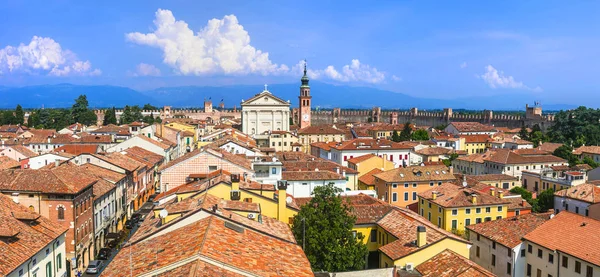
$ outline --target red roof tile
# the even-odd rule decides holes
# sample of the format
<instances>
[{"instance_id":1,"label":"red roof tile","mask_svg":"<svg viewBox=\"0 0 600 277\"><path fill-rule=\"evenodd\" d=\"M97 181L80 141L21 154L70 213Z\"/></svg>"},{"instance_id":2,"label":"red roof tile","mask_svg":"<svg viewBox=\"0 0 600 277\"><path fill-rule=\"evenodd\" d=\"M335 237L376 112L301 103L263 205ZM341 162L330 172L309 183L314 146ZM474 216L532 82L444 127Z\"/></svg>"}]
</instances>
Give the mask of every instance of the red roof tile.
<instances>
[{"instance_id":1,"label":"red roof tile","mask_svg":"<svg viewBox=\"0 0 600 277\"><path fill-rule=\"evenodd\" d=\"M525 235L523 239L534 243L553 251L559 251L596 265L600 267L600 240L590 238L596 238L600 237L600 221L595 220L578 214L562 211L553 218L547 221L533 231Z\"/></svg>"},{"instance_id":2,"label":"red roof tile","mask_svg":"<svg viewBox=\"0 0 600 277\"><path fill-rule=\"evenodd\" d=\"M600 203L600 187L594 184L586 183L555 192L554 194L556 197L567 198L583 201L589 203Z\"/></svg>"},{"instance_id":3,"label":"red roof tile","mask_svg":"<svg viewBox=\"0 0 600 277\"><path fill-rule=\"evenodd\" d=\"M474 262L450 250L446 249L430 259L422 263L415 268L421 275L423 277L495 277L496 275L488 271Z\"/></svg>"},{"instance_id":4,"label":"red roof tile","mask_svg":"<svg viewBox=\"0 0 600 277\"><path fill-rule=\"evenodd\" d=\"M62 152L71 154L76 155L78 155L84 153L90 154L97 153L98 148L98 144L72 144L68 145L64 145L53 150L53 152L60 153Z\"/></svg>"},{"instance_id":5,"label":"red roof tile","mask_svg":"<svg viewBox=\"0 0 600 277\"><path fill-rule=\"evenodd\" d=\"M96 178L90 176L82 169L75 165L69 163L65 163L60 166L49 169L27 170L22 170L0 171L0 189L11 191L26 191L33 192L54 193L75 194L96 182Z\"/></svg>"},{"instance_id":6,"label":"red roof tile","mask_svg":"<svg viewBox=\"0 0 600 277\"><path fill-rule=\"evenodd\" d=\"M514 248L522 242L521 238L528 233L534 230L545 222L550 219L550 214L546 213L539 214L537 213L531 213L513 217L500 219L467 226L466 228L500 244L504 245L508 248Z\"/></svg>"},{"instance_id":7,"label":"red roof tile","mask_svg":"<svg viewBox=\"0 0 600 277\"><path fill-rule=\"evenodd\" d=\"M384 171L378 168L375 168L370 171L359 177L359 181L367 185L375 185L375 179L374 175L375 175Z\"/></svg>"},{"instance_id":8,"label":"red roof tile","mask_svg":"<svg viewBox=\"0 0 600 277\"><path fill-rule=\"evenodd\" d=\"M494 128L493 126L485 125L478 122L451 122L450 125L452 125L460 132L491 132L495 129Z\"/></svg>"}]
</instances>

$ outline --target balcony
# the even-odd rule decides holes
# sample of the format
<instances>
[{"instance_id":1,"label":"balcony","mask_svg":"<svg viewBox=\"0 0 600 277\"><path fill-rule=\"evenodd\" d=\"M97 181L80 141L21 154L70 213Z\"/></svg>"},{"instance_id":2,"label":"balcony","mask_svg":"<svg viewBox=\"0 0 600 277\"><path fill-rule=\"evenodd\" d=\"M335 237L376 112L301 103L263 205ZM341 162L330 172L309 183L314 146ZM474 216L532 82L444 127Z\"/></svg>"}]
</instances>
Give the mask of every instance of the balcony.
<instances>
[{"instance_id":1,"label":"balcony","mask_svg":"<svg viewBox=\"0 0 600 277\"><path fill-rule=\"evenodd\" d=\"M254 174L255 178L266 178L270 177L270 173L266 172L258 172Z\"/></svg>"}]
</instances>

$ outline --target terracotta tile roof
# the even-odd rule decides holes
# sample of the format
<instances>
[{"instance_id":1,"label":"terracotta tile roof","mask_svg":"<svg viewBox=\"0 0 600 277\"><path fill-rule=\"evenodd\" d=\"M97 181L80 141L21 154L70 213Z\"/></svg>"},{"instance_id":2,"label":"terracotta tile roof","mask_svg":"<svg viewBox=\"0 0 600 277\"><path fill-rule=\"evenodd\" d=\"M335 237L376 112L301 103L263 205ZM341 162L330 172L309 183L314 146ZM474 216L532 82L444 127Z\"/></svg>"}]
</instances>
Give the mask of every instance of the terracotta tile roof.
<instances>
[{"instance_id":1,"label":"terracotta tile roof","mask_svg":"<svg viewBox=\"0 0 600 277\"><path fill-rule=\"evenodd\" d=\"M249 181L241 180L240 181L239 185L240 189L253 190L273 191L275 191L275 185L271 184L262 184L255 181L247 180Z\"/></svg>"},{"instance_id":2,"label":"terracotta tile roof","mask_svg":"<svg viewBox=\"0 0 600 277\"><path fill-rule=\"evenodd\" d=\"M392 150L407 149L411 149L415 146L413 144L403 143L397 143L389 140L383 139L374 139L371 138L367 139L355 139L347 141L340 142L330 148L334 148L338 150Z\"/></svg>"},{"instance_id":3,"label":"terracotta tile roof","mask_svg":"<svg viewBox=\"0 0 600 277\"><path fill-rule=\"evenodd\" d=\"M342 130L337 129L330 125L312 125L298 130L297 133L299 135L343 135L345 132Z\"/></svg>"},{"instance_id":4,"label":"terracotta tile roof","mask_svg":"<svg viewBox=\"0 0 600 277\"><path fill-rule=\"evenodd\" d=\"M132 172L141 168L147 167L146 165L125 155L118 152L111 152L113 153L92 154L96 157L103 160L122 168L128 171Z\"/></svg>"},{"instance_id":5,"label":"terracotta tile roof","mask_svg":"<svg viewBox=\"0 0 600 277\"><path fill-rule=\"evenodd\" d=\"M94 176L94 177L107 180L113 183L116 183L122 180L127 177L127 175L114 171L89 163L87 163L80 166L78 167L83 170L90 176Z\"/></svg>"},{"instance_id":6,"label":"terracotta tile roof","mask_svg":"<svg viewBox=\"0 0 600 277\"><path fill-rule=\"evenodd\" d=\"M65 163L58 167L50 169L26 170L22 170L0 171L0 190L52 193L75 194L96 182L96 178L90 176L82 169L75 165L69 163Z\"/></svg>"},{"instance_id":7,"label":"terracotta tile roof","mask_svg":"<svg viewBox=\"0 0 600 277\"><path fill-rule=\"evenodd\" d=\"M159 164L164 160L164 156L155 153L147 150L138 146L134 146L123 151L121 153L139 162L146 164L150 168L154 167L155 165Z\"/></svg>"},{"instance_id":8,"label":"terracotta tile roof","mask_svg":"<svg viewBox=\"0 0 600 277\"><path fill-rule=\"evenodd\" d=\"M379 124L375 124L373 127L365 126L367 130L372 131L401 131L405 128L404 127L405 124L393 124L385 123L381 123ZM409 124L410 128L414 131L416 129L414 125L415 124Z\"/></svg>"},{"instance_id":9,"label":"terracotta tile roof","mask_svg":"<svg viewBox=\"0 0 600 277\"><path fill-rule=\"evenodd\" d=\"M131 126L137 127L144 126L145 124L135 121L126 125Z\"/></svg>"},{"instance_id":10,"label":"terracotta tile roof","mask_svg":"<svg viewBox=\"0 0 600 277\"><path fill-rule=\"evenodd\" d=\"M34 136L45 138L51 137L56 134L57 134L57 131L54 129L29 129L28 132L29 132Z\"/></svg>"},{"instance_id":11,"label":"terracotta tile roof","mask_svg":"<svg viewBox=\"0 0 600 277\"><path fill-rule=\"evenodd\" d=\"M580 155L584 153L599 155L600 155L600 146L581 146L573 151L574 154L576 155Z\"/></svg>"},{"instance_id":12,"label":"terracotta tile roof","mask_svg":"<svg viewBox=\"0 0 600 277\"><path fill-rule=\"evenodd\" d=\"M554 195L557 197L561 197L573 199L583 201L589 203L596 203L600 202L600 187L594 184L586 183L555 192Z\"/></svg>"},{"instance_id":13,"label":"terracotta tile roof","mask_svg":"<svg viewBox=\"0 0 600 277\"><path fill-rule=\"evenodd\" d=\"M370 153L369 154L363 155L356 157L353 158L348 160L347 162L350 163L355 164L355 165L367 160L375 157L379 158L377 155Z\"/></svg>"},{"instance_id":14,"label":"terracotta tile roof","mask_svg":"<svg viewBox=\"0 0 600 277\"><path fill-rule=\"evenodd\" d=\"M325 171L338 172L338 169L340 173L345 172L348 174L356 174L359 172L352 169L341 165L334 162L317 157L301 152L278 152L274 155L282 162L284 170L293 171L314 171L317 169L320 171Z\"/></svg>"},{"instance_id":15,"label":"terracotta tile roof","mask_svg":"<svg viewBox=\"0 0 600 277\"><path fill-rule=\"evenodd\" d=\"M467 226L466 228L473 232L475 232L487 238L503 245L509 248L513 248L520 244L523 236L537 228L545 222L550 219L550 213L530 213L507 218L500 219Z\"/></svg>"},{"instance_id":16,"label":"terracotta tile roof","mask_svg":"<svg viewBox=\"0 0 600 277\"><path fill-rule=\"evenodd\" d=\"M491 132L495 129L494 128L493 126L485 125L478 122L451 122L450 125L452 125L460 132Z\"/></svg>"},{"instance_id":17,"label":"terracotta tile roof","mask_svg":"<svg viewBox=\"0 0 600 277\"><path fill-rule=\"evenodd\" d=\"M20 166L20 162L14 160L6 156L0 156L0 170L15 168L19 168Z\"/></svg>"},{"instance_id":18,"label":"terracotta tile roof","mask_svg":"<svg viewBox=\"0 0 600 277\"><path fill-rule=\"evenodd\" d=\"M455 176L451 173L447 167L443 165L435 165L431 166L419 166L407 167L405 168L401 167L379 173L373 176L386 182L418 182L441 181L450 181L455 180Z\"/></svg>"},{"instance_id":19,"label":"terracotta tile roof","mask_svg":"<svg viewBox=\"0 0 600 277\"><path fill-rule=\"evenodd\" d=\"M562 172L571 170L574 171L588 171L593 169L592 167L586 164L579 164L572 167L567 166L569 165L554 166L550 167L552 170L557 171L562 171Z\"/></svg>"},{"instance_id":20,"label":"terracotta tile roof","mask_svg":"<svg viewBox=\"0 0 600 277\"><path fill-rule=\"evenodd\" d=\"M349 195L341 196L344 202L349 204L352 208L351 213L352 215L356 216L356 220L355 224L374 224L384 217L385 215L393 209L393 206L387 203L370 196L361 193L357 195Z\"/></svg>"},{"instance_id":21,"label":"terracotta tile roof","mask_svg":"<svg viewBox=\"0 0 600 277\"><path fill-rule=\"evenodd\" d=\"M52 222L48 219L30 211L25 206L14 203L10 197L0 194L0 237L6 235L14 237L14 239L9 240L5 238L0 238L0 276L5 276L14 271L20 266L24 264L40 251L52 243L56 239L68 230Z\"/></svg>"},{"instance_id":22,"label":"terracotta tile roof","mask_svg":"<svg viewBox=\"0 0 600 277\"><path fill-rule=\"evenodd\" d=\"M220 147L230 142L237 144L245 148L256 148L257 146L256 141L253 139L248 137L238 136L226 135L218 139L207 145L207 147L210 147L215 148Z\"/></svg>"},{"instance_id":23,"label":"terracotta tile roof","mask_svg":"<svg viewBox=\"0 0 600 277\"><path fill-rule=\"evenodd\" d=\"M24 146L20 145L15 145L10 147L15 151L20 153L28 158L33 157L39 155L28 148Z\"/></svg>"},{"instance_id":24,"label":"terracotta tile roof","mask_svg":"<svg viewBox=\"0 0 600 277\"><path fill-rule=\"evenodd\" d=\"M367 185L375 185L375 179L374 175L380 173L384 171L378 168L375 168L370 171L359 177L359 181Z\"/></svg>"},{"instance_id":25,"label":"terracotta tile roof","mask_svg":"<svg viewBox=\"0 0 600 277\"><path fill-rule=\"evenodd\" d=\"M53 152L57 153L61 153L62 152L77 155L84 153L90 154L97 153L98 148L98 144L67 144L69 145L64 145L53 150Z\"/></svg>"},{"instance_id":26,"label":"terracotta tile roof","mask_svg":"<svg viewBox=\"0 0 600 277\"><path fill-rule=\"evenodd\" d=\"M422 277L493 277L497 276L470 260L448 249L446 249L430 259L415 267L416 271L420 273Z\"/></svg>"},{"instance_id":27,"label":"terracotta tile roof","mask_svg":"<svg viewBox=\"0 0 600 277\"><path fill-rule=\"evenodd\" d=\"M159 169L160 172L169 168L201 154L209 154L214 155L241 167L248 169L253 169L250 161L243 157L238 156L230 153L223 149L218 148L216 149L205 149L199 148L187 153L182 156L163 165Z\"/></svg>"},{"instance_id":28,"label":"terracotta tile roof","mask_svg":"<svg viewBox=\"0 0 600 277\"><path fill-rule=\"evenodd\" d=\"M80 143L89 144L87 143L95 144L108 144L112 143L112 139L110 135L97 135L81 134L80 138L76 141Z\"/></svg>"},{"instance_id":29,"label":"terracotta tile roof","mask_svg":"<svg viewBox=\"0 0 600 277\"><path fill-rule=\"evenodd\" d=\"M566 211L562 211L552 218L531 232L525 235L523 239L542 246L548 249L562 252L594 264L600 267L600 240L591 238L596 238L600 236L600 222L591 218L576 214Z\"/></svg>"},{"instance_id":30,"label":"terracotta tile roof","mask_svg":"<svg viewBox=\"0 0 600 277\"><path fill-rule=\"evenodd\" d=\"M513 181L517 181L518 179L519 178L510 175L502 174L484 174L480 175L467 175L467 178L472 179L478 182L493 181L504 181L508 180Z\"/></svg>"},{"instance_id":31,"label":"terracotta tile roof","mask_svg":"<svg viewBox=\"0 0 600 277\"><path fill-rule=\"evenodd\" d=\"M456 160L458 160L468 162L480 163L482 164L486 161L484 160L490 156L491 156L492 151L489 151L484 153L478 154L472 154L465 156L458 157Z\"/></svg>"},{"instance_id":32,"label":"terracotta tile roof","mask_svg":"<svg viewBox=\"0 0 600 277\"><path fill-rule=\"evenodd\" d=\"M0 132L7 132L16 133L19 129L22 126L16 125L0 125Z\"/></svg>"},{"instance_id":33,"label":"terracotta tile roof","mask_svg":"<svg viewBox=\"0 0 600 277\"><path fill-rule=\"evenodd\" d=\"M544 142L545 143L540 143L540 145L538 147L539 150L546 151L552 153L559 147L563 145L562 143L558 143Z\"/></svg>"},{"instance_id":34,"label":"terracotta tile roof","mask_svg":"<svg viewBox=\"0 0 600 277\"><path fill-rule=\"evenodd\" d=\"M318 170L320 171L282 171L282 179L290 181L299 181L320 180L346 180L343 176L334 172L328 171L324 171Z\"/></svg>"},{"instance_id":35,"label":"terracotta tile roof","mask_svg":"<svg viewBox=\"0 0 600 277\"><path fill-rule=\"evenodd\" d=\"M126 135L130 135L129 128L125 126L119 126L112 124L108 124L110 125L103 126L95 130L91 131L90 132L90 133L95 134L111 134Z\"/></svg>"},{"instance_id":36,"label":"terracotta tile roof","mask_svg":"<svg viewBox=\"0 0 600 277\"><path fill-rule=\"evenodd\" d=\"M146 141L161 148L165 150L169 149L173 143L171 142L161 142L147 137L143 135L138 135L138 137L145 141Z\"/></svg>"},{"instance_id":37,"label":"terracotta tile roof","mask_svg":"<svg viewBox=\"0 0 600 277\"><path fill-rule=\"evenodd\" d=\"M551 155L552 153L553 152L544 151L537 148L527 148L525 149L514 149L513 152L522 156L543 155Z\"/></svg>"},{"instance_id":38,"label":"terracotta tile roof","mask_svg":"<svg viewBox=\"0 0 600 277\"><path fill-rule=\"evenodd\" d=\"M567 160L551 155L529 156L522 156L514 152L509 149L497 149L493 151L490 151L490 155L483 159L486 161L502 164L516 164L539 163L565 163Z\"/></svg>"},{"instance_id":39,"label":"terracotta tile roof","mask_svg":"<svg viewBox=\"0 0 600 277\"><path fill-rule=\"evenodd\" d=\"M99 179L93 186L93 190L94 200L99 199L107 193L112 190L116 188L115 184L112 183L103 179Z\"/></svg>"},{"instance_id":40,"label":"terracotta tile roof","mask_svg":"<svg viewBox=\"0 0 600 277\"><path fill-rule=\"evenodd\" d=\"M508 211L523 210L531 210L532 206L525 200L520 196L514 197L516 196L509 196L511 197L506 197L503 199L509 201L509 203L507 207Z\"/></svg>"},{"instance_id":41,"label":"terracotta tile roof","mask_svg":"<svg viewBox=\"0 0 600 277\"><path fill-rule=\"evenodd\" d=\"M336 142L330 141L332 142L317 142L311 143L311 147L314 147L322 149L326 151L328 151L332 148L331 147L336 145L338 143Z\"/></svg>"},{"instance_id":42,"label":"terracotta tile roof","mask_svg":"<svg viewBox=\"0 0 600 277\"><path fill-rule=\"evenodd\" d=\"M465 143L469 143L467 144L474 143L485 143L492 140L489 135L461 135L460 137L465 139Z\"/></svg>"},{"instance_id":43,"label":"terracotta tile roof","mask_svg":"<svg viewBox=\"0 0 600 277\"><path fill-rule=\"evenodd\" d=\"M449 208L456 207L467 207L476 206L493 205L508 204L508 201L499 198L472 188L459 186L451 183L444 183L441 185L433 188L425 192L419 193L419 197L426 199L443 207ZM435 200L433 198L433 193L437 193L437 196ZM472 202L473 197L476 197L476 203Z\"/></svg>"},{"instance_id":44,"label":"terracotta tile roof","mask_svg":"<svg viewBox=\"0 0 600 277\"><path fill-rule=\"evenodd\" d=\"M393 260L396 260L400 258L423 249L434 243L446 238L448 238L469 244L470 243L461 238L436 226L421 216L407 209L396 207L376 223L387 232L398 239L379 248L380 251ZM427 244L423 247L419 247L414 243L417 239L417 226L425 226L426 230L426 240Z\"/></svg>"},{"instance_id":45,"label":"terracotta tile roof","mask_svg":"<svg viewBox=\"0 0 600 277\"><path fill-rule=\"evenodd\" d=\"M169 277L174 276L197 277L210 277L214 276L225 277L232 277L239 276L238 272L233 272L219 266L200 260L194 260L183 265L167 271L155 275L153 276Z\"/></svg>"},{"instance_id":46,"label":"terracotta tile roof","mask_svg":"<svg viewBox=\"0 0 600 277\"><path fill-rule=\"evenodd\" d=\"M447 155L451 153L453 151L452 150L447 148L441 147L426 147L416 151L417 154L429 156L436 155Z\"/></svg>"}]
</instances>

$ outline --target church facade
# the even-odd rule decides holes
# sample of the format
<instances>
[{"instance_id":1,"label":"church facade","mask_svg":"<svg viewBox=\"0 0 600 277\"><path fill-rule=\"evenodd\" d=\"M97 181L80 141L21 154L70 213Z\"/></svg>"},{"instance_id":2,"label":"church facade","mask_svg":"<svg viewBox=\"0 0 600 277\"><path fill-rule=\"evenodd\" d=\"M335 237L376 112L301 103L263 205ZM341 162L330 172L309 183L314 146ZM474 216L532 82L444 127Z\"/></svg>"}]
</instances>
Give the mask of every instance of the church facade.
<instances>
[{"instance_id":1,"label":"church facade","mask_svg":"<svg viewBox=\"0 0 600 277\"><path fill-rule=\"evenodd\" d=\"M254 136L262 135L271 131L289 131L290 127L290 105L289 101L285 101L275 96L268 90L265 84L265 89L251 98L241 103L242 110L241 114L242 124L242 132L249 135Z\"/></svg>"}]
</instances>

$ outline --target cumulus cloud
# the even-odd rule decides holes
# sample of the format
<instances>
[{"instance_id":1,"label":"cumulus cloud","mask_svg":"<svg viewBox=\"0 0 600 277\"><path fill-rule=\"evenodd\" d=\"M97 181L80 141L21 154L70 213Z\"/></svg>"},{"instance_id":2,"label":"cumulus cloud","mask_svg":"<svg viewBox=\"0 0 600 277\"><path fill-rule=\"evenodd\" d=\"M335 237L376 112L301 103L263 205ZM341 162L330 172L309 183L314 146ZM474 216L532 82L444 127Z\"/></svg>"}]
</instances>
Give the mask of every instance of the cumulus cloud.
<instances>
[{"instance_id":1,"label":"cumulus cloud","mask_svg":"<svg viewBox=\"0 0 600 277\"><path fill-rule=\"evenodd\" d=\"M460 64L460 68L463 69L467 67L468 66L466 62L464 62Z\"/></svg>"},{"instance_id":2,"label":"cumulus cloud","mask_svg":"<svg viewBox=\"0 0 600 277\"><path fill-rule=\"evenodd\" d=\"M203 75L219 73L226 74L244 74L253 73L266 75L290 71L287 66L274 64L269 58L269 54L257 49L250 44L250 37L244 27L240 25L235 15L229 15L221 19L210 19L206 26L197 32L190 29L187 23L176 19L171 11L159 9L156 13L154 23L156 29L150 33L135 32L126 34L126 39L134 43L158 48L163 51L163 61L182 75Z\"/></svg>"},{"instance_id":3,"label":"cumulus cloud","mask_svg":"<svg viewBox=\"0 0 600 277\"><path fill-rule=\"evenodd\" d=\"M158 68L153 65L144 63L141 63L136 66L136 72L132 75L137 76L160 76L161 72Z\"/></svg>"},{"instance_id":4,"label":"cumulus cloud","mask_svg":"<svg viewBox=\"0 0 600 277\"><path fill-rule=\"evenodd\" d=\"M489 65L485 67L486 71L485 73L477 76L479 78L485 81L490 87L494 89L499 88L503 88L524 89L533 91L537 92L541 92L542 88L538 86L534 88L527 86L521 82L516 81L512 76L505 76L504 72L496 70L493 66Z\"/></svg>"},{"instance_id":5,"label":"cumulus cloud","mask_svg":"<svg viewBox=\"0 0 600 277\"><path fill-rule=\"evenodd\" d=\"M366 64L362 64L358 59L353 59L349 65L345 65L339 70L332 65L327 66L323 69L313 69L309 68L307 71L308 76L313 79L329 79L340 82L355 82L378 83L385 81L386 77L385 73L377 70L376 68ZM294 74L302 72L304 63L305 62L301 61L299 63L292 67L292 73ZM396 79L392 78L396 81L400 80L397 76Z\"/></svg>"},{"instance_id":6,"label":"cumulus cloud","mask_svg":"<svg viewBox=\"0 0 600 277\"><path fill-rule=\"evenodd\" d=\"M393 81L397 81L398 83L398 81L402 81L402 78L395 75L391 75L393 76L391 77Z\"/></svg>"},{"instance_id":7,"label":"cumulus cloud","mask_svg":"<svg viewBox=\"0 0 600 277\"><path fill-rule=\"evenodd\" d=\"M7 46L0 50L0 74L19 72L32 73L47 72L48 75L57 76L66 76L101 75L100 69L93 69L89 61L80 61L73 52L67 49L62 49L61 45L51 38L34 36L28 45L22 43L18 46Z\"/></svg>"}]
</instances>

